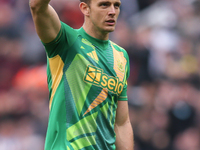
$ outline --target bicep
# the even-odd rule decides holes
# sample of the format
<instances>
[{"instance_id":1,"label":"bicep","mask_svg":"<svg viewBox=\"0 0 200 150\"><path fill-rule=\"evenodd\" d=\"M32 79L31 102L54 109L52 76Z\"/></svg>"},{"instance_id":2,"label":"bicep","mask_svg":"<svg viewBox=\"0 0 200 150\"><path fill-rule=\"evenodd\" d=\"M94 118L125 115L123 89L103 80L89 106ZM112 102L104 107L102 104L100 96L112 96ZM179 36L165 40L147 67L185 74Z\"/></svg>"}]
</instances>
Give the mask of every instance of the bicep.
<instances>
[{"instance_id":1,"label":"bicep","mask_svg":"<svg viewBox=\"0 0 200 150\"><path fill-rule=\"evenodd\" d=\"M36 30L36 31L42 42L47 43L48 43L54 40L59 32L61 27L60 19L59 18L55 10L48 4L46 7L38 9L36 8L34 9L33 7L31 10L32 15Z\"/></svg>"}]
</instances>

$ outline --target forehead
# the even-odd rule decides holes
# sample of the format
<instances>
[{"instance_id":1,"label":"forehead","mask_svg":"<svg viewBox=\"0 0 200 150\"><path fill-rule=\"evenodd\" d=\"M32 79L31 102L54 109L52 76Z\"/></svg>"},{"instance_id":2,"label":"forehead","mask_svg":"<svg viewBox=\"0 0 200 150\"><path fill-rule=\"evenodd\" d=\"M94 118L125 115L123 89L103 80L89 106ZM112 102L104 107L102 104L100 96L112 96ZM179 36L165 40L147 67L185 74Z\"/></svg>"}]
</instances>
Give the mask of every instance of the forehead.
<instances>
[{"instance_id":1,"label":"forehead","mask_svg":"<svg viewBox=\"0 0 200 150\"><path fill-rule=\"evenodd\" d=\"M92 3L100 3L104 2L117 3L115 2L120 3L122 2L119 0L91 0Z\"/></svg>"}]
</instances>

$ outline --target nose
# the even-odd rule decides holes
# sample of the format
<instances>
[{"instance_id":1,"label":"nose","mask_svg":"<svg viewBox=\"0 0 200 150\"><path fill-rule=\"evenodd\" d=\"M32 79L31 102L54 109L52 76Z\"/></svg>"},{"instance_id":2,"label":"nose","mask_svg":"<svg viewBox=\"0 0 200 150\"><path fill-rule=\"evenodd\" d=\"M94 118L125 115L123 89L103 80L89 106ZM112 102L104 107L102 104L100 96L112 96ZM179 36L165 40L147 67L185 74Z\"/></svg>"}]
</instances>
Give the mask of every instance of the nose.
<instances>
[{"instance_id":1,"label":"nose","mask_svg":"<svg viewBox=\"0 0 200 150\"><path fill-rule=\"evenodd\" d=\"M108 13L110 15L115 15L116 13L116 11L114 5L111 5Z\"/></svg>"}]
</instances>

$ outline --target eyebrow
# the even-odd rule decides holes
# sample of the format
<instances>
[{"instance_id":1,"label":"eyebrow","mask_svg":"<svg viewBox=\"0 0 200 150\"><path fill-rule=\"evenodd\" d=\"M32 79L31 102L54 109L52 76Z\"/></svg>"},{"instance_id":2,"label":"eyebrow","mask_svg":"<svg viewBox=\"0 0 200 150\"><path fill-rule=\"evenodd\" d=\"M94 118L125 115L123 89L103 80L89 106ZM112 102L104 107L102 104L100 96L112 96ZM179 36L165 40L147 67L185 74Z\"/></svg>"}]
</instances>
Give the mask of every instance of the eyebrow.
<instances>
[{"instance_id":1,"label":"eyebrow","mask_svg":"<svg viewBox=\"0 0 200 150\"><path fill-rule=\"evenodd\" d=\"M113 3L111 2L106 0L105 1L101 1L97 4L101 5L99 4L109 3ZM121 5L121 1L117 1L115 2L114 3L114 4L118 4L120 6Z\"/></svg>"}]
</instances>

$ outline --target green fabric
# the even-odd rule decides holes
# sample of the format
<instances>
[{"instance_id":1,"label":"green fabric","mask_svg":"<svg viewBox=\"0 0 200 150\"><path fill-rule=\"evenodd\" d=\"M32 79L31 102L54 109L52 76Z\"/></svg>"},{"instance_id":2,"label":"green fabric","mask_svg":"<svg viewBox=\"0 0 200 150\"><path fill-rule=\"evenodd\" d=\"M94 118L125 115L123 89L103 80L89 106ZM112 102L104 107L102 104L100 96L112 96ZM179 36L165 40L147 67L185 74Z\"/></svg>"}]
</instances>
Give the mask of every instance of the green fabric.
<instances>
[{"instance_id":1,"label":"green fabric","mask_svg":"<svg viewBox=\"0 0 200 150\"><path fill-rule=\"evenodd\" d=\"M115 136L114 127L117 105L117 101L127 101L127 79L129 75L129 63L128 56L125 50L109 40L105 41L93 38L85 32L83 28L77 29L73 29L61 21L61 29L56 39L49 43L43 43L47 54L47 72L50 102L51 103L49 119L45 145L45 150L106 150L115 150ZM59 63L55 64L55 60L59 60Z\"/></svg>"}]
</instances>

